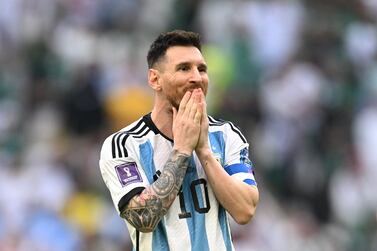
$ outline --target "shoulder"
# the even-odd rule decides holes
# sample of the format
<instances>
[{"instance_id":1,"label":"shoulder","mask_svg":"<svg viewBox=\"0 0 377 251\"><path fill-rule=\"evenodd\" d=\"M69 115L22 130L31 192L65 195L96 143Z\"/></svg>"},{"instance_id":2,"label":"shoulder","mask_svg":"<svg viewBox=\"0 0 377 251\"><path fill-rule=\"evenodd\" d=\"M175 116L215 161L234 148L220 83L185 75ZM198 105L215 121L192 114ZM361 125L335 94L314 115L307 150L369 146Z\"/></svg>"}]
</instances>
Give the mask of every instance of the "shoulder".
<instances>
[{"instance_id":1,"label":"shoulder","mask_svg":"<svg viewBox=\"0 0 377 251\"><path fill-rule=\"evenodd\" d=\"M228 136L233 136L243 141L241 142L247 143L247 141L240 128L234 124L232 122L216 118L213 117L208 115L210 131L221 131Z\"/></svg>"},{"instance_id":2,"label":"shoulder","mask_svg":"<svg viewBox=\"0 0 377 251\"><path fill-rule=\"evenodd\" d=\"M143 116L141 118L125 127L118 131L113 133L107 137L104 141L102 145L101 152L101 159L117 158L128 157L128 151L126 145L128 138L133 135L138 135L143 132L146 126L143 120Z\"/></svg>"}]
</instances>

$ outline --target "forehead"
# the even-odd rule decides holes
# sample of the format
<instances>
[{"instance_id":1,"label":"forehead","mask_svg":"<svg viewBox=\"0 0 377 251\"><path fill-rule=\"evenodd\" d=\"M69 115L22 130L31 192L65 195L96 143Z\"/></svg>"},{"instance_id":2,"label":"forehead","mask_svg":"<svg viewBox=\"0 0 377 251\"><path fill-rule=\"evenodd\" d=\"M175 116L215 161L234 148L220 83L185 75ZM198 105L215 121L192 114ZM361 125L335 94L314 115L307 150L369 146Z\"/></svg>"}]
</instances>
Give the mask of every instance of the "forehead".
<instances>
[{"instance_id":1,"label":"forehead","mask_svg":"<svg viewBox=\"0 0 377 251\"><path fill-rule=\"evenodd\" d=\"M205 63L204 57L203 56L199 49L193 46L174 46L169 48L168 48L165 55L166 62L169 64L175 65L184 62L189 62L197 64L198 63Z\"/></svg>"}]
</instances>

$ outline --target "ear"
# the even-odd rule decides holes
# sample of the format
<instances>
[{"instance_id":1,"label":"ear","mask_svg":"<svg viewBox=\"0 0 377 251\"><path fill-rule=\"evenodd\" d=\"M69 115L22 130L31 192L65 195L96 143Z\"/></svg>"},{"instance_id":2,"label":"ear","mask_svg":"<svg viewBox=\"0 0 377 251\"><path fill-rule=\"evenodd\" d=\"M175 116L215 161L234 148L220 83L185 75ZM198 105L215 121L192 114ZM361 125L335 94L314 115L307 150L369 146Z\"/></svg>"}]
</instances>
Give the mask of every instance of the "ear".
<instances>
[{"instance_id":1,"label":"ear","mask_svg":"<svg viewBox=\"0 0 377 251\"><path fill-rule=\"evenodd\" d=\"M163 88L162 87L160 83L159 78L160 78L158 70L152 68L148 70L148 82L152 89L154 89L155 91L159 91Z\"/></svg>"}]
</instances>

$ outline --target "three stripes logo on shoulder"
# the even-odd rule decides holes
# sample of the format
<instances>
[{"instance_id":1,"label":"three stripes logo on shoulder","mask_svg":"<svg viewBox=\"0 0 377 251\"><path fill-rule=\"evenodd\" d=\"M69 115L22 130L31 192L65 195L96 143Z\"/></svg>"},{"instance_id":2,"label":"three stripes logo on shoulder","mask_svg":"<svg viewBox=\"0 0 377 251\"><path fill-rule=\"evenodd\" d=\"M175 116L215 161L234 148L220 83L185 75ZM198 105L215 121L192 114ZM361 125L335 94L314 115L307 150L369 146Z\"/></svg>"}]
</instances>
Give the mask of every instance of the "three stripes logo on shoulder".
<instances>
[{"instance_id":1,"label":"three stripes logo on shoulder","mask_svg":"<svg viewBox=\"0 0 377 251\"><path fill-rule=\"evenodd\" d=\"M127 185L131 184L135 182L142 182L142 178L135 162L128 162L126 163L125 163L118 165L115 167L118 178L122 186L123 187Z\"/></svg>"}]
</instances>

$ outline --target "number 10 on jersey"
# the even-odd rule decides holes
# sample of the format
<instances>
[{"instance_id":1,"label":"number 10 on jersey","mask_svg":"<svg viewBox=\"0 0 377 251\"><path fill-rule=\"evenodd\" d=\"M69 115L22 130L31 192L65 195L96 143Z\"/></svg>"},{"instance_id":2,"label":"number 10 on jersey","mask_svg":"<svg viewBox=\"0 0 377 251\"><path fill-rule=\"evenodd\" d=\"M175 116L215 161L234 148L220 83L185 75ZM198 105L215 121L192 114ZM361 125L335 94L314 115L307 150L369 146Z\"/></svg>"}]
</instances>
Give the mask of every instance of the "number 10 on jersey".
<instances>
[{"instance_id":1,"label":"number 10 on jersey","mask_svg":"<svg viewBox=\"0 0 377 251\"><path fill-rule=\"evenodd\" d=\"M210 205L208 193L207 182L205 179L204 180L203 178L192 181L190 185L190 194L192 198L194 206L196 212L203 214L208 212L210 209ZM181 186L181 188L178 194L180 204L181 212L179 215L179 219L190 218L191 216L191 212L187 212L185 204L185 198ZM203 196L202 197L205 202L205 204L201 206L199 202L199 194L197 193L201 193L204 192Z\"/></svg>"}]
</instances>

